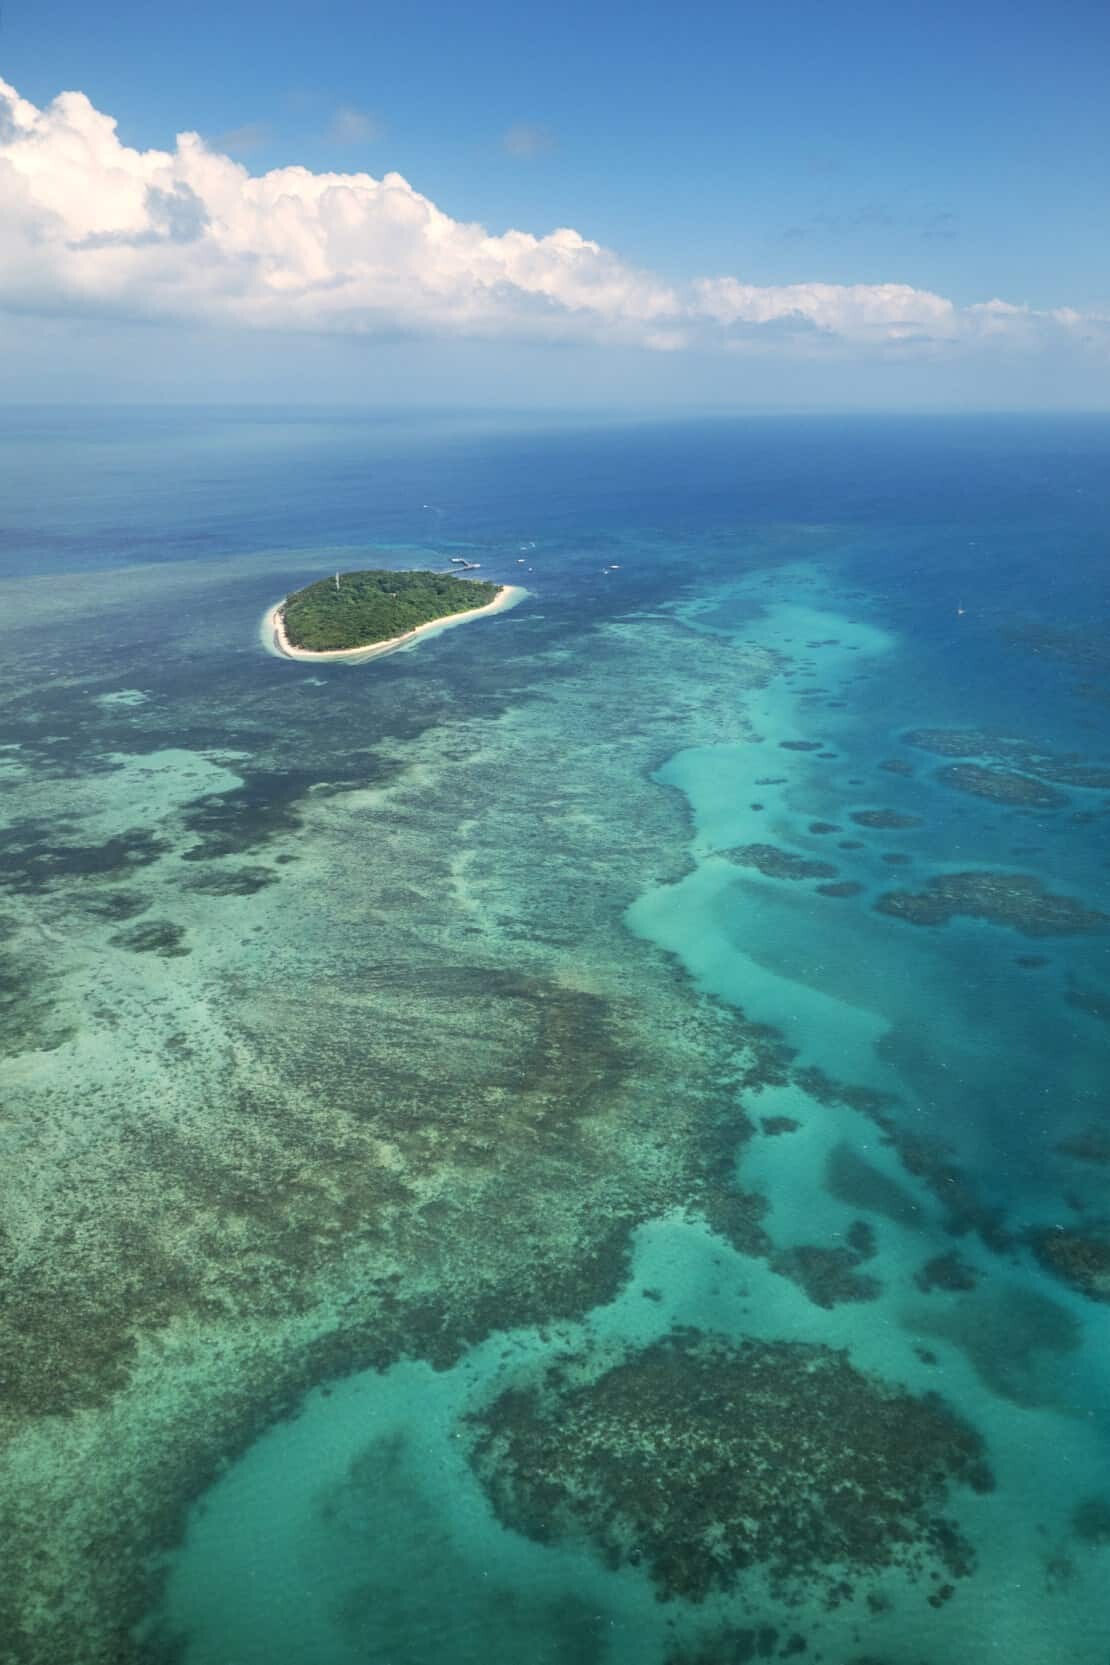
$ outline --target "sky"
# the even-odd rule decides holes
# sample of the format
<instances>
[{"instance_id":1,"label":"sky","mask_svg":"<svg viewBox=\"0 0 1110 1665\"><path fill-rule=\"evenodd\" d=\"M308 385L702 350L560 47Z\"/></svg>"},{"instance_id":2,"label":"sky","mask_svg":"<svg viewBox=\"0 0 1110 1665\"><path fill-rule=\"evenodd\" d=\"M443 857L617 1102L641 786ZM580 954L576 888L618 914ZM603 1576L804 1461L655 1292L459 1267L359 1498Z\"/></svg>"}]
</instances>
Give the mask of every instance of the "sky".
<instances>
[{"instance_id":1,"label":"sky","mask_svg":"<svg viewBox=\"0 0 1110 1665\"><path fill-rule=\"evenodd\" d=\"M748 4L748 0L448 4L195 0L185 9L116 0L102 11L70 0L4 0L0 21L0 399L241 399L658 407L1105 408L1110 405L1110 103L1105 94L1110 12L1104 0Z\"/></svg>"}]
</instances>

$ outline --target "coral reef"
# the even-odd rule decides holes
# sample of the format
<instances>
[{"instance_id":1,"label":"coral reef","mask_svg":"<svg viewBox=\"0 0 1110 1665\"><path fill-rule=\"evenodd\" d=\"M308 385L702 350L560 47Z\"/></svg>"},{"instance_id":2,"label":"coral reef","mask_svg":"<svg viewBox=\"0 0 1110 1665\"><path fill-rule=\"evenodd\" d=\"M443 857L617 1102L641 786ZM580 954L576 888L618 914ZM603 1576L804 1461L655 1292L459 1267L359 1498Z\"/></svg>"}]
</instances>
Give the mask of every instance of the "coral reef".
<instances>
[{"instance_id":1,"label":"coral reef","mask_svg":"<svg viewBox=\"0 0 1110 1665\"><path fill-rule=\"evenodd\" d=\"M1073 1159L1100 1166L1110 1166L1110 1131L1093 1124L1081 1132L1061 1140L1055 1147L1057 1152Z\"/></svg>"},{"instance_id":2,"label":"coral reef","mask_svg":"<svg viewBox=\"0 0 1110 1665\"><path fill-rule=\"evenodd\" d=\"M108 941L112 946L125 949L131 952L156 954L165 958L181 957L189 954L190 950L185 944L185 927L172 921L153 919L144 921L109 937Z\"/></svg>"},{"instance_id":3,"label":"coral reef","mask_svg":"<svg viewBox=\"0 0 1110 1665\"><path fill-rule=\"evenodd\" d=\"M974 1571L974 1552L942 1510L951 1484L987 1492L993 1484L980 1435L933 1394L919 1397L857 1370L840 1351L798 1342L752 1340L735 1346L685 1330L593 1370L580 1357L556 1363L528 1385L510 1387L470 1419L471 1460L503 1523L542 1542L586 1536L609 1566L643 1562L662 1597L699 1602L715 1590L730 1589L747 1568L760 1567L778 1595L821 1589L828 1601L854 1595L850 1581L897 1565L912 1579L940 1572L953 1581Z\"/></svg>"},{"instance_id":4,"label":"coral reef","mask_svg":"<svg viewBox=\"0 0 1110 1665\"><path fill-rule=\"evenodd\" d=\"M474 645L449 681L397 659L376 679L337 675L320 702L281 669L217 649L197 668L166 667L167 697L111 720L73 684L50 726L69 737L41 781L19 789L23 822L1 847L12 1002L1 1038L21 1057L2 1132L20 1155L5 1171L6 1304L0 1312L4 1457L0 1542L27 1547L5 1558L0 1620L4 1665L114 1665L137 1658L130 1631L154 1601L152 1559L180 1533L185 1507L256 1434L318 1381L415 1354L443 1368L490 1331L580 1314L611 1299L627 1276L631 1229L671 1207L695 1207L735 1241L759 1247L762 1200L737 1189L735 1156L747 1130L737 1094L788 1075L791 1060L774 1035L693 991L664 954L628 934L623 913L636 894L681 872L687 825L680 802L651 779L676 737L671 707L630 717L611 681L641 665L645 642L615 633L586 665L545 664L534 697L521 693L521 662ZM766 681L769 656L722 649L682 720L682 736L713 745L744 731L736 692ZM118 950L108 938L143 914L188 926L189 959ZM132 615L130 592L105 641L90 645L80 676L128 679L115 653ZM686 639L649 629L676 682L692 670ZM9 732L26 716L25 685L9 658ZM617 766L625 783L604 816L582 816L581 803L605 801ZM206 569L191 592L209 604L219 581ZM296 882L255 884L267 868ZM205 760L214 745L235 770Z\"/></svg>"},{"instance_id":5,"label":"coral reef","mask_svg":"<svg viewBox=\"0 0 1110 1665\"><path fill-rule=\"evenodd\" d=\"M935 779L944 786L1000 804L1041 809L1053 809L1068 804L1066 795L1032 777L1002 768L992 768L973 763L957 763L936 772Z\"/></svg>"},{"instance_id":6,"label":"coral reef","mask_svg":"<svg viewBox=\"0 0 1110 1665\"><path fill-rule=\"evenodd\" d=\"M796 1283L814 1304L825 1309L847 1302L863 1302L877 1299L883 1290L879 1281L870 1275L858 1273L857 1269L862 1259L870 1257L871 1250L865 1255L842 1246L826 1246L803 1244L776 1253L771 1259L772 1270Z\"/></svg>"},{"instance_id":7,"label":"coral reef","mask_svg":"<svg viewBox=\"0 0 1110 1665\"><path fill-rule=\"evenodd\" d=\"M903 738L907 744L934 754L955 759L976 759L974 767L984 772L1012 770L1053 784L1103 790L1110 789L1110 766L1090 762L1079 753L1054 753L1022 738L982 729L960 730L920 729L906 733Z\"/></svg>"},{"instance_id":8,"label":"coral reef","mask_svg":"<svg viewBox=\"0 0 1110 1665\"><path fill-rule=\"evenodd\" d=\"M73 1021L61 1012L56 997L58 979L45 963L40 951L15 953L0 951L0 1057L11 1057L29 1053L53 1051L73 1038L75 1027Z\"/></svg>"},{"instance_id":9,"label":"coral reef","mask_svg":"<svg viewBox=\"0 0 1110 1665\"><path fill-rule=\"evenodd\" d=\"M755 868L765 876L793 880L816 878L831 878L838 870L828 863L806 858L767 843L754 843L733 848L723 853L736 865Z\"/></svg>"},{"instance_id":10,"label":"coral reef","mask_svg":"<svg viewBox=\"0 0 1110 1665\"><path fill-rule=\"evenodd\" d=\"M875 1088L836 1081L815 1065L794 1070L793 1079L805 1092L824 1104L843 1104L869 1118L882 1132L884 1141L892 1147L906 1172L921 1181L941 1204L947 1216L947 1228L956 1235L974 1229L989 1247L1000 1251L1010 1247L1010 1239L1003 1230L998 1212L979 1200L969 1176L953 1163L947 1149L936 1140L918 1135L899 1123L896 1114L898 1100ZM852 1206L886 1215L900 1224L921 1224L921 1206L912 1194L845 1144L832 1152L826 1166L825 1183L831 1193Z\"/></svg>"},{"instance_id":11,"label":"coral reef","mask_svg":"<svg viewBox=\"0 0 1110 1665\"><path fill-rule=\"evenodd\" d=\"M830 1194L848 1205L882 1216L901 1226L918 1227L922 1222L922 1208L911 1192L865 1158L848 1143L844 1142L835 1146L826 1159L823 1183Z\"/></svg>"},{"instance_id":12,"label":"coral reef","mask_svg":"<svg viewBox=\"0 0 1110 1665\"><path fill-rule=\"evenodd\" d=\"M973 1290L978 1282L978 1274L954 1251L931 1257L915 1274L914 1281L918 1288L927 1293L937 1289L953 1292Z\"/></svg>"},{"instance_id":13,"label":"coral reef","mask_svg":"<svg viewBox=\"0 0 1110 1665\"><path fill-rule=\"evenodd\" d=\"M1030 875L972 871L929 877L924 892L890 892L880 896L874 905L878 911L916 925L939 926L960 915L984 920L1034 937L1042 936L1099 933L1110 927L1110 917L1070 897L1046 891L1038 878Z\"/></svg>"},{"instance_id":14,"label":"coral reef","mask_svg":"<svg viewBox=\"0 0 1110 1665\"><path fill-rule=\"evenodd\" d=\"M853 822L868 829L891 830L901 830L916 827L923 823L920 816L885 808L853 812L849 817Z\"/></svg>"},{"instance_id":15,"label":"coral reef","mask_svg":"<svg viewBox=\"0 0 1110 1665\"><path fill-rule=\"evenodd\" d=\"M1110 1303L1110 1226L1077 1228L1054 1227L1039 1229L1031 1234L1031 1243L1037 1258L1046 1269L1092 1300Z\"/></svg>"},{"instance_id":16,"label":"coral reef","mask_svg":"<svg viewBox=\"0 0 1110 1665\"><path fill-rule=\"evenodd\" d=\"M910 1327L923 1337L940 1338L959 1348L989 1392L1016 1405L1060 1405L1065 1371L1082 1342L1082 1325L1071 1307L1051 1298L1030 1282L1021 1283L999 1277L984 1280L974 1292L956 1293L943 1302L931 1300L906 1315Z\"/></svg>"},{"instance_id":17,"label":"coral reef","mask_svg":"<svg viewBox=\"0 0 1110 1665\"><path fill-rule=\"evenodd\" d=\"M202 871L185 882L183 888L200 894L217 896L230 895L245 896L252 895L278 881L279 875L270 868L260 865L253 865L243 867L222 869L215 865L211 871Z\"/></svg>"},{"instance_id":18,"label":"coral reef","mask_svg":"<svg viewBox=\"0 0 1110 1665\"><path fill-rule=\"evenodd\" d=\"M173 846L148 828L134 828L92 844L60 842L55 836L61 822L45 827L34 821L21 821L0 832L0 885L15 894L34 895L77 881L111 882L131 877L137 869L155 863Z\"/></svg>"},{"instance_id":19,"label":"coral reef","mask_svg":"<svg viewBox=\"0 0 1110 1665\"><path fill-rule=\"evenodd\" d=\"M1073 1511L1072 1524L1075 1535L1084 1542L1101 1546L1110 1546L1110 1497L1103 1495L1092 1495L1080 1501Z\"/></svg>"},{"instance_id":20,"label":"coral reef","mask_svg":"<svg viewBox=\"0 0 1110 1665\"><path fill-rule=\"evenodd\" d=\"M95 918L116 922L121 922L134 917L143 912L151 905L152 897L143 893L112 887L97 891L83 899L83 910Z\"/></svg>"}]
</instances>

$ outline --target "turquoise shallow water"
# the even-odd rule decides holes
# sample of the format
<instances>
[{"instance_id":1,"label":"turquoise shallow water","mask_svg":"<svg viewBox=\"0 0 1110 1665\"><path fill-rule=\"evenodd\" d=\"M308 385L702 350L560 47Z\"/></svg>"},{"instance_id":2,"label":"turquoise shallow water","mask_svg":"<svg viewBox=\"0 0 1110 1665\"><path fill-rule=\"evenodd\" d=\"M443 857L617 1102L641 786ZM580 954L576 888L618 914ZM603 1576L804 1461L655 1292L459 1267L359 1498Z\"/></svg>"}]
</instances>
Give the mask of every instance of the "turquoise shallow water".
<instances>
[{"instance_id":1,"label":"turquoise shallow water","mask_svg":"<svg viewBox=\"0 0 1110 1665\"><path fill-rule=\"evenodd\" d=\"M712 1665L772 1656L907 1665L948 1657L1104 1665L1110 1559L1106 1049L1110 980L1105 818L1110 802L1110 664L1104 642L1107 429L1100 423L725 423L530 432L443 418L401 431L351 417L165 414L15 426L2 437L20 471L5 534L4 1060L10 1088L0 1135L9 1154L4 1524L16 1553L0 1607L11 1660L386 1662L537 1660ZM264 653L257 621L275 594L334 565L442 563L458 547L530 592L518 607L365 666L295 666Z\"/></svg>"}]
</instances>

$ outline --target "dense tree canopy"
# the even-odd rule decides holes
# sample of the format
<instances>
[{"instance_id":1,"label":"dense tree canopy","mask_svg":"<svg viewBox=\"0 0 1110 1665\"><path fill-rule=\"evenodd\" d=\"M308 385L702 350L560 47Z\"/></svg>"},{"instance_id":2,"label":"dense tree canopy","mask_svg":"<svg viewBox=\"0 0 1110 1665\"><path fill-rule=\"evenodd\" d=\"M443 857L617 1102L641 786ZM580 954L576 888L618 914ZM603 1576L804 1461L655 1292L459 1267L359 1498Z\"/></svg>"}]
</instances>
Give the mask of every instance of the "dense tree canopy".
<instances>
[{"instance_id":1,"label":"dense tree canopy","mask_svg":"<svg viewBox=\"0 0 1110 1665\"><path fill-rule=\"evenodd\" d=\"M463 579L454 574L417 571L368 570L341 574L337 585L334 576L314 583L288 596L283 609L285 632L291 645L320 652L369 646L405 634L420 625L489 604L497 594L501 586L487 581Z\"/></svg>"}]
</instances>

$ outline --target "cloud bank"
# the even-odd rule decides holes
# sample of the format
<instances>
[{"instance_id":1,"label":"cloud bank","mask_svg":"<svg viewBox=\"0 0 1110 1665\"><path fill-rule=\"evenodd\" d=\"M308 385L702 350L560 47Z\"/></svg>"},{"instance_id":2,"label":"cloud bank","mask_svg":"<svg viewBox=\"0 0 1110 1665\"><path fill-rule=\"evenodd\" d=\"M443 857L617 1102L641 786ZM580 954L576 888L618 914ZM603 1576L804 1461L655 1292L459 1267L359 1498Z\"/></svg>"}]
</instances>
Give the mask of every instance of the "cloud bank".
<instances>
[{"instance_id":1,"label":"cloud bank","mask_svg":"<svg viewBox=\"0 0 1110 1665\"><path fill-rule=\"evenodd\" d=\"M729 275L674 284L638 268L569 227L538 236L514 229L500 234L451 218L399 174L323 173L287 166L259 176L194 133L179 134L174 150L135 150L120 142L114 121L78 92L65 92L41 110L0 80L0 307L12 312L217 324L259 330L390 336L439 335L631 345L664 352L704 346L735 353L816 356L863 352L900 357L946 353L968 342L1019 352L1062 337L1098 352L1110 343L1110 319L1069 310L1037 311L995 299L964 308L935 293L898 283L751 285Z\"/></svg>"}]
</instances>

